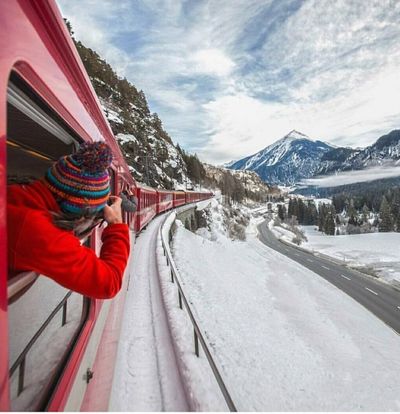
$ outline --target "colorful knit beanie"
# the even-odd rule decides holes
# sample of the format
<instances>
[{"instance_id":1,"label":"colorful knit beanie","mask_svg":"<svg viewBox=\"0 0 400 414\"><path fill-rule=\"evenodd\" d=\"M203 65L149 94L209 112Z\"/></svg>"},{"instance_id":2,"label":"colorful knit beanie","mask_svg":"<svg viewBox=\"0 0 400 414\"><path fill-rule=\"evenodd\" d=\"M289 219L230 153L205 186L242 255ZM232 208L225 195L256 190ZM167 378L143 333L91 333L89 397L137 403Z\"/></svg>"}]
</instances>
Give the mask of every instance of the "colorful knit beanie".
<instances>
[{"instance_id":1,"label":"colorful knit beanie","mask_svg":"<svg viewBox=\"0 0 400 414\"><path fill-rule=\"evenodd\" d=\"M86 143L80 146L76 153L62 157L49 168L45 176L45 183L55 196L60 207L63 212L75 214L78 216L85 215L94 215L105 207L110 194L109 177L108 168L112 161L112 155L110 147L106 144L102 142Z\"/></svg>"}]
</instances>

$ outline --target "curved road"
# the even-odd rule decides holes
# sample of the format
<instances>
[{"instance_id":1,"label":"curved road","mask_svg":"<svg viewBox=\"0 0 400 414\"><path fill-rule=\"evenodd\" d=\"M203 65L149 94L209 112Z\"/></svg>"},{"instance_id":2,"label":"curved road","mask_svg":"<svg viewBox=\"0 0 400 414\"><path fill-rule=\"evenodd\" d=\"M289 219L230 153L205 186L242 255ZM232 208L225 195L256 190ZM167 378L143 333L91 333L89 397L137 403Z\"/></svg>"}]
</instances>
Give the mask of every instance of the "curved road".
<instances>
[{"instance_id":1,"label":"curved road","mask_svg":"<svg viewBox=\"0 0 400 414\"><path fill-rule=\"evenodd\" d=\"M373 313L395 331L400 335L400 292L388 285L381 283L339 264L337 264L330 260L322 258L283 243L278 240L269 229L267 222L263 222L258 226L259 234L259 239L266 245L295 261L319 275L346 293Z\"/></svg>"}]
</instances>

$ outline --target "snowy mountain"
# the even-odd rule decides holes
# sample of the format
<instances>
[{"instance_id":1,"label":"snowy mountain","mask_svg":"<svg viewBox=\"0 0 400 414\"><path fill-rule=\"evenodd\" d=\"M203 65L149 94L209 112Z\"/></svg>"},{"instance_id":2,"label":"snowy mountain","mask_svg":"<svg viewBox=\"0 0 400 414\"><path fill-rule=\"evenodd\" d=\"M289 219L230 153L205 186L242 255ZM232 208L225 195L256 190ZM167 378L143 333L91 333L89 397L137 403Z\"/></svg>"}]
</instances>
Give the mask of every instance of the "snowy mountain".
<instances>
[{"instance_id":1,"label":"snowy mountain","mask_svg":"<svg viewBox=\"0 0 400 414\"><path fill-rule=\"evenodd\" d=\"M379 166L388 163L400 163L400 130L394 130L389 133L379 138L374 144L363 149L356 150L349 148L335 148L328 152L322 157L320 167L316 174L327 174L339 171L354 170L360 170L369 167Z\"/></svg>"},{"instance_id":2,"label":"snowy mountain","mask_svg":"<svg viewBox=\"0 0 400 414\"><path fill-rule=\"evenodd\" d=\"M321 141L314 141L302 133L294 130L281 139L257 153L229 165L229 168L237 170L251 170L257 172L262 179L271 184L292 185L301 180L313 176L320 167L320 163L323 155L335 148Z\"/></svg>"},{"instance_id":3,"label":"snowy mountain","mask_svg":"<svg viewBox=\"0 0 400 414\"><path fill-rule=\"evenodd\" d=\"M356 149L332 146L320 141L313 141L300 132L292 131L286 136L255 154L238 161L227 164L226 167L237 170L251 170L257 172L263 180L271 184L292 185L303 179L318 175L324 175L342 171L358 170L390 163L400 164L400 130L394 130L381 137L373 144L363 149Z\"/></svg>"}]
</instances>

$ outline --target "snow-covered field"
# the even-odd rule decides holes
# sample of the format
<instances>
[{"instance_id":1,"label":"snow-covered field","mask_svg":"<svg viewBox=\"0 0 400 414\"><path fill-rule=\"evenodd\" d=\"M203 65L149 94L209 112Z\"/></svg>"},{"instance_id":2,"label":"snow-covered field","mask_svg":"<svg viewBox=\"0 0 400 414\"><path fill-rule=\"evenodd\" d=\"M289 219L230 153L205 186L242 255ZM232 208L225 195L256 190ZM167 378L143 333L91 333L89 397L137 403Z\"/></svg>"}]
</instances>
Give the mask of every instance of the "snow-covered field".
<instances>
[{"instance_id":1,"label":"snow-covered field","mask_svg":"<svg viewBox=\"0 0 400 414\"><path fill-rule=\"evenodd\" d=\"M194 309L199 325L205 333L238 411L373 411L400 410L400 389L398 383L400 337L358 303L317 275L262 244L256 237L255 222L251 228L246 242L233 242L224 236L219 207L214 202L212 232L203 229L197 235L178 225L173 244L173 253L183 281L185 291ZM216 388L203 386L202 402L215 400Z\"/></svg>"},{"instance_id":2,"label":"snow-covered field","mask_svg":"<svg viewBox=\"0 0 400 414\"><path fill-rule=\"evenodd\" d=\"M304 231L308 241L302 244L303 248L320 252L332 257L345 261L352 266L369 267L376 271L379 276L390 282L395 281L400 283L400 233L375 233L352 235L328 236L318 231L315 226L301 226L301 229Z\"/></svg>"}]
</instances>

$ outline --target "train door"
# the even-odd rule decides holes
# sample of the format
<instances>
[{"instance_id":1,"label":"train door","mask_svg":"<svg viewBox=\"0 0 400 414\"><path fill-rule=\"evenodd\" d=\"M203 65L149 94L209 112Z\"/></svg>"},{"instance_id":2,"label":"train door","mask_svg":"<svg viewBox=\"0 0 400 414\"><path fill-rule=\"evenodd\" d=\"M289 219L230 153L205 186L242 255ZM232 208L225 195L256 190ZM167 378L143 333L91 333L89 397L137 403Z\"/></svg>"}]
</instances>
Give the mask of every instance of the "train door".
<instances>
[{"instance_id":1,"label":"train door","mask_svg":"<svg viewBox=\"0 0 400 414\"><path fill-rule=\"evenodd\" d=\"M44 410L49 402L70 352L88 315L89 301L81 295L67 290L45 276L29 272L21 274L8 274L8 330L10 407L12 411ZM7 176L8 184L23 183L42 177L49 166L61 156L73 152L80 140L28 85L14 73L10 78L7 99Z\"/></svg>"}]
</instances>

